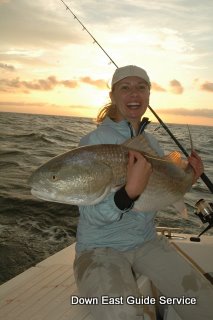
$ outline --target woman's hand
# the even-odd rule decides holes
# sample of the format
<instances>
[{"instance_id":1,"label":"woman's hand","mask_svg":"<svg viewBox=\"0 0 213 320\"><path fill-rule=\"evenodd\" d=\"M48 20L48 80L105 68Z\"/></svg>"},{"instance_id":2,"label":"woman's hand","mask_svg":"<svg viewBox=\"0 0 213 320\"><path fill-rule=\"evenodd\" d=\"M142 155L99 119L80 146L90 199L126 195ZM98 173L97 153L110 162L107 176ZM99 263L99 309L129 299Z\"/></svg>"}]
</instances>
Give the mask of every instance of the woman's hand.
<instances>
[{"instance_id":1,"label":"woman's hand","mask_svg":"<svg viewBox=\"0 0 213 320\"><path fill-rule=\"evenodd\" d=\"M127 170L127 182L125 188L126 191L128 195L131 199L133 199L140 195L145 189L149 180L152 170L151 164L138 152L136 151L130 151L129 154L129 160Z\"/></svg>"},{"instance_id":2,"label":"woman's hand","mask_svg":"<svg viewBox=\"0 0 213 320\"><path fill-rule=\"evenodd\" d=\"M189 163L192 167L194 171L194 177L193 184L194 184L204 171L204 166L202 161L198 154L193 150L192 150L191 154L188 158Z\"/></svg>"}]
</instances>

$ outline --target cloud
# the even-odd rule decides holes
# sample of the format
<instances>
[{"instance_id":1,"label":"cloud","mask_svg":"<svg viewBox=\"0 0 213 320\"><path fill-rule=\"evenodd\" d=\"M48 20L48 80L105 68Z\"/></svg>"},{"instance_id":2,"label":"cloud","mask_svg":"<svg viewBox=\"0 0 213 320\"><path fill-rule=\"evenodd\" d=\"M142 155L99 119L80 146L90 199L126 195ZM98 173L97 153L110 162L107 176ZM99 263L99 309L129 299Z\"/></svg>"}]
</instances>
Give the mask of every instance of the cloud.
<instances>
[{"instance_id":1,"label":"cloud","mask_svg":"<svg viewBox=\"0 0 213 320\"><path fill-rule=\"evenodd\" d=\"M213 109L196 109L178 108L170 108L168 109L158 109L158 113L167 114L178 115L185 116L202 117L213 118Z\"/></svg>"},{"instance_id":2,"label":"cloud","mask_svg":"<svg viewBox=\"0 0 213 320\"><path fill-rule=\"evenodd\" d=\"M155 91L164 92L167 90L165 89L155 82L152 82L151 85L151 89Z\"/></svg>"},{"instance_id":3,"label":"cloud","mask_svg":"<svg viewBox=\"0 0 213 320\"><path fill-rule=\"evenodd\" d=\"M7 65L12 66L12 64L16 65L20 67L20 71L22 68L25 70L30 67L30 68L34 67L45 68L53 68L55 65L55 60L51 61L51 59L46 58L45 55L49 57L51 53L43 50L37 49L32 50L24 49L19 50L9 49L1 50L0 48L0 60L2 63L2 65L5 65L7 60ZM19 71L17 70L19 69L14 67L14 70Z\"/></svg>"},{"instance_id":4,"label":"cloud","mask_svg":"<svg viewBox=\"0 0 213 320\"><path fill-rule=\"evenodd\" d=\"M94 80L87 76L88 77L84 77L80 78L81 82L92 85L93 86L94 86L99 89L105 89L107 88L107 84L105 80L101 79Z\"/></svg>"},{"instance_id":5,"label":"cloud","mask_svg":"<svg viewBox=\"0 0 213 320\"><path fill-rule=\"evenodd\" d=\"M49 76L48 78L44 79L38 79L30 81L22 80L18 77L13 79L3 79L5 78L0 79L0 91L3 92L7 92L14 93L19 92L28 93L32 90L43 91L48 91L52 90L57 86L63 86L70 89L75 88L80 85L81 82L94 86L99 89L106 89L107 85L105 80L101 79L94 80L88 76L82 77L78 80L59 80L54 76Z\"/></svg>"},{"instance_id":6,"label":"cloud","mask_svg":"<svg viewBox=\"0 0 213 320\"><path fill-rule=\"evenodd\" d=\"M197 78L195 79L194 79L193 83L196 89L203 91L212 92L213 92L213 82L207 81L203 81Z\"/></svg>"},{"instance_id":7,"label":"cloud","mask_svg":"<svg viewBox=\"0 0 213 320\"><path fill-rule=\"evenodd\" d=\"M31 91L29 90L48 91L53 90L56 86L61 85L65 87L72 88L74 88L78 86L78 82L74 80L59 80L54 76L50 76L46 79L39 79L31 81L23 81L18 78L19 77L12 79L0 79L0 91L13 93L20 92L28 93Z\"/></svg>"},{"instance_id":8,"label":"cloud","mask_svg":"<svg viewBox=\"0 0 213 320\"><path fill-rule=\"evenodd\" d=\"M1 68L8 71L15 71L15 67L14 66L2 63L0 63L0 68Z\"/></svg>"},{"instance_id":9,"label":"cloud","mask_svg":"<svg viewBox=\"0 0 213 320\"><path fill-rule=\"evenodd\" d=\"M206 5L197 3L193 6L185 1L180 3L177 1L162 1L159 7L157 0L152 0L148 2L139 0L132 1L128 0L123 1L121 6L120 2L109 0L104 8L102 1L94 0L84 0L83 5L81 1L67 2L71 9L84 24L88 29L107 49L112 48L113 54L120 56L124 45L127 52L126 41L126 31L129 36L128 42L131 41L132 45L128 45L128 51L132 50L133 55L137 50L134 48L140 48L140 53L145 55L150 50L152 54L165 56L165 52L169 51L173 59L184 59L189 66L193 57L193 62L199 57L193 42L198 41L197 34L193 36L194 29L199 30L203 27L204 23L197 24L196 19L191 19L192 12L200 18L206 19L206 13L211 12L210 5ZM15 1L7 1L7 3L1 5L0 16L0 35L2 51L4 52L9 48L36 50L42 48L41 58L20 55L16 55L16 61L23 61L37 63L43 60L53 61L54 55L58 53L58 47L63 54L63 59L66 59L65 51L73 47L73 52L79 46L92 43L92 40L86 32L83 32L79 23L65 7L61 1L56 1L48 0L45 2L41 0L34 1L24 0L18 0L18 7ZM210 23L208 29L202 34L209 35L208 30L212 28ZM188 28L188 22L190 18L190 32L187 32ZM73 54L74 59L78 60L78 56ZM9 54L8 59L14 58ZM147 42L143 40L147 37ZM49 55L50 59L45 59ZM201 44L198 48L202 48ZM158 50L154 50L157 46Z\"/></svg>"},{"instance_id":10,"label":"cloud","mask_svg":"<svg viewBox=\"0 0 213 320\"><path fill-rule=\"evenodd\" d=\"M184 89L179 81L178 81L174 79L175 80L171 80L170 83L170 91L175 94L182 94L184 90Z\"/></svg>"},{"instance_id":11,"label":"cloud","mask_svg":"<svg viewBox=\"0 0 213 320\"><path fill-rule=\"evenodd\" d=\"M59 86L60 84L64 86L65 87L70 88L74 88L78 86L78 82L74 80L63 80L61 81L58 82Z\"/></svg>"},{"instance_id":12,"label":"cloud","mask_svg":"<svg viewBox=\"0 0 213 320\"><path fill-rule=\"evenodd\" d=\"M85 35L80 32L76 32L78 28L77 24L73 23L71 17L66 12L60 1L44 3L42 0L35 1L19 0L18 6L16 1L3 1L0 11L0 30L1 46L22 48L28 46L32 48L40 47L45 48L51 47L57 49L59 45L70 44L68 43L76 44L84 42Z\"/></svg>"},{"instance_id":13,"label":"cloud","mask_svg":"<svg viewBox=\"0 0 213 320\"><path fill-rule=\"evenodd\" d=\"M176 80L171 80L169 84L169 88L166 89L164 88L160 85L158 83L154 82L151 83L151 88L153 91L164 92L169 92L169 91L174 94L182 94L184 90L184 89L180 82Z\"/></svg>"},{"instance_id":14,"label":"cloud","mask_svg":"<svg viewBox=\"0 0 213 320\"><path fill-rule=\"evenodd\" d=\"M208 81L204 82L204 83L200 85L200 89L204 91L213 92L213 82L209 82Z\"/></svg>"}]
</instances>

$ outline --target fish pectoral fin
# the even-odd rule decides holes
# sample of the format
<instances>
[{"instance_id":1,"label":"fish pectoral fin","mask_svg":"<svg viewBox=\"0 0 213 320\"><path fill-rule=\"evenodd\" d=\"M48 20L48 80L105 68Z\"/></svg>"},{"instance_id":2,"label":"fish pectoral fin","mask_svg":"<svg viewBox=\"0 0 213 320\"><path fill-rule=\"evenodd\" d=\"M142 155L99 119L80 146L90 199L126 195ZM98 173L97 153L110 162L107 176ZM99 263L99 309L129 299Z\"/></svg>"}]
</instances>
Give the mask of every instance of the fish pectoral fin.
<instances>
[{"instance_id":1,"label":"fish pectoral fin","mask_svg":"<svg viewBox=\"0 0 213 320\"><path fill-rule=\"evenodd\" d=\"M120 188L124 186L124 184L120 185L116 185L111 188L111 192L115 192L119 190Z\"/></svg>"},{"instance_id":2,"label":"fish pectoral fin","mask_svg":"<svg viewBox=\"0 0 213 320\"><path fill-rule=\"evenodd\" d=\"M183 198L173 204L172 206L181 214L182 218L187 219L188 219L188 212L185 204Z\"/></svg>"}]
</instances>

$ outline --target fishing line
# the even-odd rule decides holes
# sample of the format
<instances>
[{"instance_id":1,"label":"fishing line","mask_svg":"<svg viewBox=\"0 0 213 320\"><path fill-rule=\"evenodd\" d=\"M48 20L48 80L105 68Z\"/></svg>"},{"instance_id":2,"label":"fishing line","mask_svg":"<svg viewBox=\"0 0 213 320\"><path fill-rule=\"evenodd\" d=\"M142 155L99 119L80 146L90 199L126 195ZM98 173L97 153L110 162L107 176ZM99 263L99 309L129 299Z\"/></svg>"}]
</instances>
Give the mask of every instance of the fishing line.
<instances>
[{"instance_id":1,"label":"fishing line","mask_svg":"<svg viewBox=\"0 0 213 320\"><path fill-rule=\"evenodd\" d=\"M78 18L66 3L62 0L59 0L65 5L66 9L67 10L73 15L74 19L76 19L83 28L83 32L85 30L93 40L93 43L96 43L104 53L109 59L111 63L113 63L116 67L117 69L118 67L116 63L115 63L109 55L100 44L90 32L85 26Z\"/></svg>"},{"instance_id":2,"label":"fishing line","mask_svg":"<svg viewBox=\"0 0 213 320\"><path fill-rule=\"evenodd\" d=\"M60 0L66 8L66 10L68 10L83 28L83 32L85 30L93 40L93 42L97 44L102 51L103 51L105 55L109 58L110 62L114 64L117 69L119 67L104 49L101 45L95 38L91 33L80 20L74 13L66 3L62 0ZM166 131L176 144L186 157L190 156L189 155L185 149L176 138L170 130L162 120L153 109L150 105L148 107L153 114ZM204 172L200 177L206 185L211 192L212 194L213 192L213 184Z\"/></svg>"}]
</instances>

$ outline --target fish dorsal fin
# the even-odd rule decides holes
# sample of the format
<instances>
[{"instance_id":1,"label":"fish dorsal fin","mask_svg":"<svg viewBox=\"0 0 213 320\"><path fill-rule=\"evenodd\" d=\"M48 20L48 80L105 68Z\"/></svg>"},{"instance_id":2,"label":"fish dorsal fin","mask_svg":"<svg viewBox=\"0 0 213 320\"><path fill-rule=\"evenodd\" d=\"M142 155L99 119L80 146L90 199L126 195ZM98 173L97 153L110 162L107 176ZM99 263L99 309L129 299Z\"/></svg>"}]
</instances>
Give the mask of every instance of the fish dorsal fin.
<instances>
[{"instance_id":1,"label":"fish dorsal fin","mask_svg":"<svg viewBox=\"0 0 213 320\"><path fill-rule=\"evenodd\" d=\"M189 136L190 143L191 151L195 149L194 148L192 136L189 125L187 125Z\"/></svg>"},{"instance_id":2,"label":"fish dorsal fin","mask_svg":"<svg viewBox=\"0 0 213 320\"><path fill-rule=\"evenodd\" d=\"M139 135L135 137L127 140L121 145L123 145L131 149L133 149L137 151L149 154L151 156L159 157L158 156L157 152L152 148L147 140L144 135Z\"/></svg>"},{"instance_id":3,"label":"fish dorsal fin","mask_svg":"<svg viewBox=\"0 0 213 320\"><path fill-rule=\"evenodd\" d=\"M188 164L188 162L182 159L180 152L176 151L174 151L169 154L163 157L164 159L165 160L173 163L180 167L185 169Z\"/></svg>"}]
</instances>

